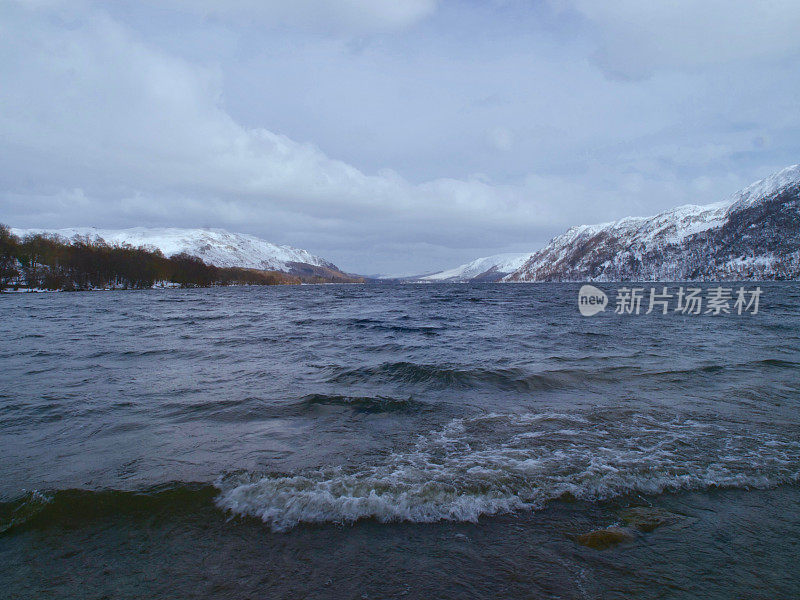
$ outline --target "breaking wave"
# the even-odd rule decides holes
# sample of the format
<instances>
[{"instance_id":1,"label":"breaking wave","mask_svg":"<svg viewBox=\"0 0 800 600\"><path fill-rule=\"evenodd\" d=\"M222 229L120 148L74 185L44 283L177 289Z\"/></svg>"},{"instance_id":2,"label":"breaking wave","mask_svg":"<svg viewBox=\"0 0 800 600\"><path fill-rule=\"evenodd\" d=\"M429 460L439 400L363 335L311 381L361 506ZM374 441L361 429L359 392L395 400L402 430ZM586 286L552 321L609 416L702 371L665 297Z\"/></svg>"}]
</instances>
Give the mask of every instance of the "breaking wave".
<instances>
[{"instance_id":1,"label":"breaking wave","mask_svg":"<svg viewBox=\"0 0 800 600\"><path fill-rule=\"evenodd\" d=\"M215 484L175 482L140 491L112 490L63 490L30 492L11 502L0 502L0 534L20 528L48 526L122 514L193 513L201 509L222 510L236 516L260 518L275 531L286 531L301 523L351 523L364 519L391 522L477 521L480 517L542 508L550 501L566 498L595 502L636 493L652 495L673 491L721 488L767 488L800 481L800 441L774 432L756 432L741 424L711 424L684 417L667 418L624 411L599 414L554 413L492 414L452 420L443 427L420 437L407 451L393 453L381 461L349 467L341 466L279 474L233 473L220 477Z\"/></svg>"},{"instance_id":2,"label":"breaking wave","mask_svg":"<svg viewBox=\"0 0 800 600\"><path fill-rule=\"evenodd\" d=\"M548 501L568 496L587 501L598 501L636 492L648 494L719 487L763 488L800 480L800 442L767 432L750 432L743 425L702 423L689 418L661 418L642 414L622 413L597 417L553 413L527 414L493 414L453 420L441 429L420 437L409 451L392 454L383 463L351 468L340 467L263 476L237 474L221 478L216 484L220 492L215 501L217 506L236 515L258 517L277 531L285 531L300 523L350 523L360 520L430 522L442 520L475 521L481 516L542 508Z\"/></svg>"}]
</instances>

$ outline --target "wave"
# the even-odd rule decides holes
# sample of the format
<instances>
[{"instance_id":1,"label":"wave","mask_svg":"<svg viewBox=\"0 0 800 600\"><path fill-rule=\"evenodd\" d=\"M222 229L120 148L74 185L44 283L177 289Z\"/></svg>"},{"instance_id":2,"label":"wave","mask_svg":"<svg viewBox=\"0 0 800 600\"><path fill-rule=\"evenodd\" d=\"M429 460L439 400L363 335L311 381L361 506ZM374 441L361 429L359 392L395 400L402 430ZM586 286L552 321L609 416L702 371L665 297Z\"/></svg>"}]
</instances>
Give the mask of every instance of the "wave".
<instances>
[{"instance_id":1,"label":"wave","mask_svg":"<svg viewBox=\"0 0 800 600\"><path fill-rule=\"evenodd\" d=\"M420 333L426 335L436 335L444 331L444 327L440 325L417 325L409 324L410 317L406 315L391 320L362 317L346 319L339 319L312 317L292 320L294 325L303 326L312 326L317 327L334 324L339 326L357 330L384 331L391 333Z\"/></svg>"},{"instance_id":2,"label":"wave","mask_svg":"<svg viewBox=\"0 0 800 600\"><path fill-rule=\"evenodd\" d=\"M416 412L430 408L425 402L415 400L410 396L404 399L385 396L364 397L329 394L311 394L304 397L294 406L302 411L306 409L311 409L317 406L340 406L350 408L359 412L379 413L388 412Z\"/></svg>"},{"instance_id":3,"label":"wave","mask_svg":"<svg viewBox=\"0 0 800 600\"><path fill-rule=\"evenodd\" d=\"M327 382L335 384L354 384L372 382L376 380L398 383L421 384L436 388L465 389L487 384L504 389L540 389L550 384L550 378L546 375L527 375L520 369L481 369L465 367L452 367L434 364L422 364L407 362L388 362L377 365L352 368L333 368L334 372Z\"/></svg>"},{"instance_id":4,"label":"wave","mask_svg":"<svg viewBox=\"0 0 800 600\"><path fill-rule=\"evenodd\" d=\"M100 517L141 513L150 514L159 511L191 511L202 505L209 505L218 492L214 486L200 483L181 483L175 482L140 491L67 489L47 492L34 490L11 502L0 502L0 535L15 529L67 524Z\"/></svg>"},{"instance_id":5,"label":"wave","mask_svg":"<svg viewBox=\"0 0 800 600\"><path fill-rule=\"evenodd\" d=\"M469 389L485 386L501 390L523 392L567 388L596 383L615 383L633 378L649 378L702 377L713 376L722 371L773 368L784 370L795 370L799 363L777 359L767 359L739 363L711 364L666 370L650 369L637 365L603 366L599 367L550 369L532 373L524 368L483 369L467 366L458 366L405 362L390 362L353 368L330 367L331 374L327 383L352 385L380 381L393 383L414 384L436 389Z\"/></svg>"},{"instance_id":6,"label":"wave","mask_svg":"<svg viewBox=\"0 0 800 600\"><path fill-rule=\"evenodd\" d=\"M568 495L584 501L599 501L634 493L658 494L663 492L728 487L761 488L800 481L800 442L769 433L752 434L740 426L711 424L676 417L668 420L640 414L622 414L611 420L553 413L532 414L494 414L454 420L441 429L420 437L410 451L392 454L384 463L350 468L340 467L264 476L241 474L221 478L216 484L221 493L215 499L217 506L233 514L260 518L276 531L285 531L301 523L350 523L360 520L431 522L443 520L476 521L480 516L543 508L548 502Z\"/></svg>"},{"instance_id":7,"label":"wave","mask_svg":"<svg viewBox=\"0 0 800 600\"><path fill-rule=\"evenodd\" d=\"M257 396L242 398L204 399L200 401L188 402L180 398L164 403L160 408L164 415L178 421L190 421L199 418L222 422L244 422L253 420L307 416L313 414L317 409L328 406L346 408L363 413L389 413L393 412L416 413L435 409L434 405L410 397L398 398L387 396L358 396L318 393L280 402Z\"/></svg>"},{"instance_id":8,"label":"wave","mask_svg":"<svg viewBox=\"0 0 800 600\"><path fill-rule=\"evenodd\" d=\"M213 484L176 482L140 491L102 490L33 491L12 502L0 503L0 534L21 528L83 523L90 519L121 515L193 514L201 510L222 511L228 515L260 519L275 531L286 531L302 523L350 524L363 519L390 522L478 521L479 517L541 509L550 502L568 497L592 503L624 496L720 488L767 488L800 481L800 442L790 434L751 430L749 425L730 423L707 423L680 416L670 418L620 410L581 414L555 413L491 413L475 417L453 419L440 428L418 437L406 450L366 464L265 474L239 472L223 475ZM337 402L333 397L319 398L319 402Z\"/></svg>"}]
</instances>

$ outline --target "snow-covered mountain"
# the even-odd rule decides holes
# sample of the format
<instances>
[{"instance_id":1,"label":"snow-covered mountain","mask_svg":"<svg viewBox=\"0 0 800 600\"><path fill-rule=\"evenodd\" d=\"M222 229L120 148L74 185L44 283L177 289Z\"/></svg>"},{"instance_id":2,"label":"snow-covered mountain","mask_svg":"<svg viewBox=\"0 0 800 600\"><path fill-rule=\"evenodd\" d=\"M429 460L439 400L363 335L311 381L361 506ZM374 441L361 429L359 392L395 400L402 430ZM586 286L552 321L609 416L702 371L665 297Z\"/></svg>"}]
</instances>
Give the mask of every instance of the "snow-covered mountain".
<instances>
[{"instance_id":1,"label":"snow-covered mountain","mask_svg":"<svg viewBox=\"0 0 800 600\"><path fill-rule=\"evenodd\" d=\"M672 209L651 217L630 217L604 224L577 226L554 238L541 250L526 254L502 254L481 258L453 269L419 277L397 280L429 282L500 281L504 282L610 280L659 280L668 281L738 279L800 279L800 165L794 165L749 186L725 201L708 205L690 205ZM119 230L72 228L68 229L12 229L12 233L22 237L30 233L48 232L70 239L77 235L104 239L107 243L159 248L167 257L184 252L220 267L239 267L280 271L319 281L361 281L365 279L342 273L335 265L304 250L272 244L253 236L216 229L135 228Z\"/></svg>"},{"instance_id":2,"label":"snow-covered mountain","mask_svg":"<svg viewBox=\"0 0 800 600\"><path fill-rule=\"evenodd\" d=\"M201 258L205 263L221 267L236 267L278 271L299 274L310 274L316 271L340 271L337 267L328 261L307 251L289 246L276 245L251 235L233 233L220 229L149 228L137 227L117 230L89 228L42 229L12 229L12 233L21 237L31 233L46 233L58 235L69 240L76 236L87 236L91 239L101 238L110 244L129 244L133 246L144 246L161 250L166 257L186 253Z\"/></svg>"},{"instance_id":3,"label":"snow-covered mountain","mask_svg":"<svg viewBox=\"0 0 800 600\"><path fill-rule=\"evenodd\" d=\"M681 280L800 279L800 165L794 165L749 186L726 201L706 206L684 206L649 217L631 217L605 224L574 227L552 240L512 273L504 277L502 281L654 280L677 281Z\"/></svg>"},{"instance_id":4,"label":"snow-covered mountain","mask_svg":"<svg viewBox=\"0 0 800 600\"><path fill-rule=\"evenodd\" d=\"M501 254L480 258L452 269L417 278L423 282L438 282L496 281L518 269L531 257L532 253L518 254Z\"/></svg>"}]
</instances>

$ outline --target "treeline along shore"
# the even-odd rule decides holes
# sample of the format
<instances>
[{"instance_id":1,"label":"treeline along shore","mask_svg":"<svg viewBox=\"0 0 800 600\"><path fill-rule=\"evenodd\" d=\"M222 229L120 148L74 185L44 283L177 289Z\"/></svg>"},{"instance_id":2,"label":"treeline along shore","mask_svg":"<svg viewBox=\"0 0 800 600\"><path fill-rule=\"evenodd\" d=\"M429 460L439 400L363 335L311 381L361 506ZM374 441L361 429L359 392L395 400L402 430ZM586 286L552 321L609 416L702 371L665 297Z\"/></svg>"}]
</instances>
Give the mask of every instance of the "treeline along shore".
<instances>
[{"instance_id":1,"label":"treeline along shore","mask_svg":"<svg viewBox=\"0 0 800 600\"><path fill-rule=\"evenodd\" d=\"M167 257L159 250L146 247L136 247L126 244L109 244L101 239L77 236L69 240L56 235L43 233L28 235L22 238L12 234L8 226L0 224L0 290L38 289L47 290L143 289L161 286L202 287L234 285L269 285L302 283L301 278L281 272L239 268L222 268L205 264L200 258L186 254Z\"/></svg>"}]
</instances>

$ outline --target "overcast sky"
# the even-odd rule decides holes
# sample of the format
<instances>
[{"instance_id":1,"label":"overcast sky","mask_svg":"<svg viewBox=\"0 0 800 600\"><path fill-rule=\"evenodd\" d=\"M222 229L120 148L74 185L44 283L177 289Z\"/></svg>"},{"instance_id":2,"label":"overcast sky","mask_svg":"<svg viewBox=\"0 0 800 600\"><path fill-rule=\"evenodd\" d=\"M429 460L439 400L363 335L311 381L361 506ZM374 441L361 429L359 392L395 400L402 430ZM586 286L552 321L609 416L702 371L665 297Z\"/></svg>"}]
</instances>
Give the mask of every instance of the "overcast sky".
<instances>
[{"instance_id":1,"label":"overcast sky","mask_svg":"<svg viewBox=\"0 0 800 600\"><path fill-rule=\"evenodd\" d=\"M0 221L16 227L131 226L221 227L308 249L352 272L400 274L438 270L494 253L532 251L571 225L651 214L680 204L717 202L748 183L800 160L800 5L797 0L519 0L497 1L375 0L149 0L105 2L42 0L0 2Z\"/></svg>"}]
</instances>

